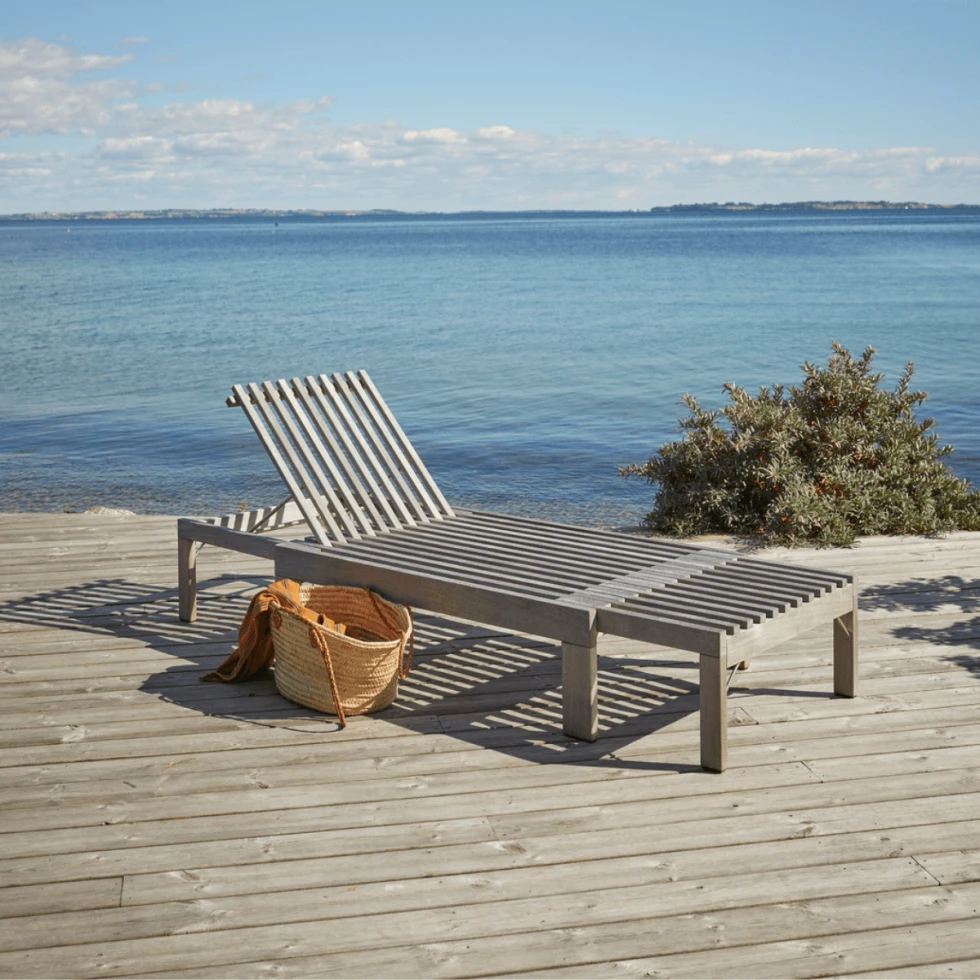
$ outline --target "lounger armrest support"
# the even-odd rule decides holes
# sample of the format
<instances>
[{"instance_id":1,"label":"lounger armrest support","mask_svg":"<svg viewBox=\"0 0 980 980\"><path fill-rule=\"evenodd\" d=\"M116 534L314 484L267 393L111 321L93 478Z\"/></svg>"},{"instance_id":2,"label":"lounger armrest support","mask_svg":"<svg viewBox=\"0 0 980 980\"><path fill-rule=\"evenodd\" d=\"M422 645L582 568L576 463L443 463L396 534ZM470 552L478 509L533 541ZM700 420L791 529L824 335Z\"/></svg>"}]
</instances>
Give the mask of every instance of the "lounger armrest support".
<instances>
[{"instance_id":1,"label":"lounger armrest support","mask_svg":"<svg viewBox=\"0 0 980 980\"><path fill-rule=\"evenodd\" d=\"M187 540L216 545L220 547L272 560L275 554L276 539L267 537L251 532L237 530L205 521L186 518L180 518L178 522L178 539Z\"/></svg>"}]
</instances>

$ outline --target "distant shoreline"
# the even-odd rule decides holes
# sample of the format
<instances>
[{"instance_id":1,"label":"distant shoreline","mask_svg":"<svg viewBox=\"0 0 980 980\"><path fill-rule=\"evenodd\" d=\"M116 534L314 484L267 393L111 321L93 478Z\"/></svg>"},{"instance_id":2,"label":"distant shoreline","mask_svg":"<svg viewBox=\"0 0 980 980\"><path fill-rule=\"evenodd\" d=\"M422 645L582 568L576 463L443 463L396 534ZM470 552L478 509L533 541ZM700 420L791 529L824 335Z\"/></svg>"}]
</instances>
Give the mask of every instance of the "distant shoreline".
<instances>
[{"instance_id":1,"label":"distant shoreline","mask_svg":"<svg viewBox=\"0 0 980 980\"><path fill-rule=\"evenodd\" d=\"M980 213L980 204L934 204L918 202L864 201L805 201L801 202L761 203L740 202L679 204L621 211L543 209L516 211L475 210L454 212L426 211L404 211L389 209L350 210L217 208L213 209L126 209L70 212L33 212L0 215L0 221L46 222L81 221L202 219L247 218L289 219L379 217L450 217L512 215L557 216L623 215L638 216L693 213L897 211L916 211Z\"/></svg>"}]
</instances>

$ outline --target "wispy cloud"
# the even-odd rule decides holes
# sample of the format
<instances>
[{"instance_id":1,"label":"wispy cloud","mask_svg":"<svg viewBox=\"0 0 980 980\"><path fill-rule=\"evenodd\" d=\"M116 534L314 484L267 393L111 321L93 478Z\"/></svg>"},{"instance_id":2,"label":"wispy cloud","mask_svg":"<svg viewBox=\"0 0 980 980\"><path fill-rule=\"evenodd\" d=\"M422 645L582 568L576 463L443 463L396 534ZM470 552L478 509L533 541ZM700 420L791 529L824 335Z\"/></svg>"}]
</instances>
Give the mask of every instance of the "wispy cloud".
<instances>
[{"instance_id":1,"label":"wispy cloud","mask_svg":"<svg viewBox=\"0 0 980 980\"><path fill-rule=\"evenodd\" d=\"M112 104L130 96L135 89L134 83L116 79L90 79L93 74L118 68L130 61L131 55L112 56L79 54L64 46L32 39L12 44L0 45L0 138L22 135L79 133L92 136L100 129L112 124Z\"/></svg>"},{"instance_id":2,"label":"wispy cloud","mask_svg":"<svg viewBox=\"0 0 980 980\"><path fill-rule=\"evenodd\" d=\"M980 178L980 156L930 156L925 162L925 169L932 174L951 173L974 179Z\"/></svg>"},{"instance_id":3,"label":"wispy cloud","mask_svg":"<svg viewBox=\"0 0 980 980\"><path fill-rule=\"evenodd\" d=\"M719 147L646 136L551 134L514 128L497 119L468 132L447 126L412 128L390 121L337 126L330 121L330 97L271 104L240 99L204 99L145 105L142 97L168 90L161 85L140 86L117 75L133 55L81 54L66 46L31 40L0 46L0 139L0 211L127 206L136 187L146 206L192 206L217 202L242 206L343 207L385 206L435 209L544 207L621 208L695 200L874 197L946 199L980 179L980 156L943 156L929 147L899 147L881 150L809 147L786 149ZM64 152L31 154L14 145L19 137L45 135L71 137Z\"/></svg>"}]
</instances>

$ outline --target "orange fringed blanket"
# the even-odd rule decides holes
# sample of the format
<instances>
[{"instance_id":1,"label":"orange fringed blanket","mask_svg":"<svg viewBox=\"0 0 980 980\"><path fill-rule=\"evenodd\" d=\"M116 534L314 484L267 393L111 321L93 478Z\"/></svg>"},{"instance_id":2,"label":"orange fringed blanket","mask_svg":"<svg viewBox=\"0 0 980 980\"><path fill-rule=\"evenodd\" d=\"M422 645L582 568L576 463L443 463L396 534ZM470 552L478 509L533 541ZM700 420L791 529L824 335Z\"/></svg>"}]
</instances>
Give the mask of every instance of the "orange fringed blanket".
<instances>
[{"instance_id":1,"label":"orange fringed blanket","mask_svg":"<svg viewBox=\"0 0 980 980\"><path fill-rule=\"evenodd\" d=\"M271 665L275 655L271 637L270 618L271 607L275 605L290 610L312 625L324 626L342 633L346 632L345 624L337 624L328 618L309 609L303 605L299 583L291 580L280 580L257 593L253 598L240 627L238 647L217 669L201 676L204 681L228 682L242 680Z\"/></svg>"}]
</instances>

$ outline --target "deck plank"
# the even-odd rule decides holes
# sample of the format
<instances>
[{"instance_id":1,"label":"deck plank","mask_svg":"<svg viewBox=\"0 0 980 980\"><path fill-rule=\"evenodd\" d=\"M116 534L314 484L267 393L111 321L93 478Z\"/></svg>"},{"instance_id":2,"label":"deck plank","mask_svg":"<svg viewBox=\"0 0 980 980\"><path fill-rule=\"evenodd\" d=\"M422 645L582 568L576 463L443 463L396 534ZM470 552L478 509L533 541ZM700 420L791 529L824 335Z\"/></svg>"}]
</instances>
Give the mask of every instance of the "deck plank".
<instances>
[{"instance_id":1,"label":"deck plank","mask_svg":"<svg viewBox=\"0 0 980 980\"><path fill-rule=\"evenodd\" d=\"M333 721L280 699L269 676L243 685L202 684L197 677L231 652L249 596L271 576L270 562L205 547L199 556L200 618L194 625L177 622L175 522L170 518L105 515L0 514L0 976L237 976L458 977L488 975L621 976L975 976L980 954L974 917L980 896L980 721L980 534L862 540L853 550L776 549L751 556L859 575L861 582L861 698L833 699L831 631L817 628L761 655L733 683L729 698L731 769L718 777L698 768L697 661L687 654L605 636L599 644L600 737L588 746L561 734L560 647L549 641L420 614L416 666L392 709L337 730Z\"/></svg>"}]
</instances>

